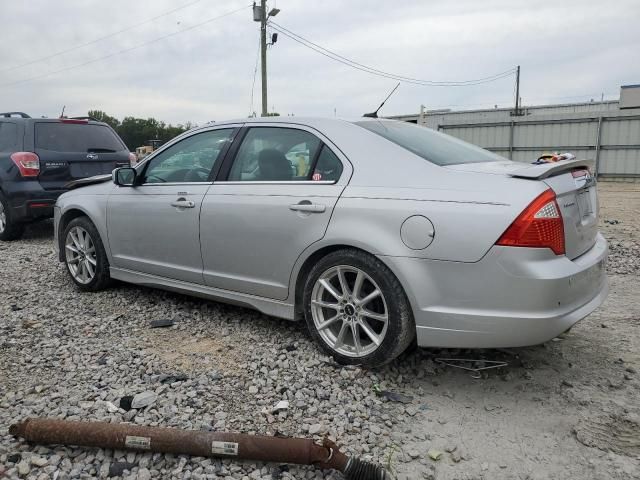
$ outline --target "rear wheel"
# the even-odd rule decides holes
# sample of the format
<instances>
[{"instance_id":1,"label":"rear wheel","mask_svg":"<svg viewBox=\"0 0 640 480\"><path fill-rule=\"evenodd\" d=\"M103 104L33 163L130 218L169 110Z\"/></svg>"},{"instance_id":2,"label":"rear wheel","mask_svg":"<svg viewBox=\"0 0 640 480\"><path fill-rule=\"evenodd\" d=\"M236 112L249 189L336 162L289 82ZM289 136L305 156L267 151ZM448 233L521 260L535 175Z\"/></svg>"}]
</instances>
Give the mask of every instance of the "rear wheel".
<instances>
[{"instance_id":1,"label":"rear wheel","mask_svg":"<svg viewBox=\"0 0 640 480\"><path fill-rule=\"evenodd\" d=\"M374 257L358 250L341 250L329 254L318 262L308 275L304 292L305 319L312 335L335 360L344 364L381 365L394 359L408 347L415 336L415 325L407 298L398 280L384 264Z\"/></svg>"},{"instance_id":2,"label":"rear wheel","mask_svg":"<svg viewBox=\"0 0 640 480\"><path fill-rule=\"evenodd\" d=\"M96 291L106 288L110 283L109 266L107 256L97 230L92 222L86 217L79 217L72 220L64 230L64 252L65 264L70 277L81 290L90 291Z\"/></svg>"},{"instance_id":3,"label":"rear wheel","mask_svg":"<svg viewBox=\"0 0 640 480\"><path fill-rule=\"evenodd\" d=\"M22 237L25 228L24 224L16 223L12 217L8 203L0 193L0 240L5 241L9 241L18 239Z\"/></svg>"}]
</instances>

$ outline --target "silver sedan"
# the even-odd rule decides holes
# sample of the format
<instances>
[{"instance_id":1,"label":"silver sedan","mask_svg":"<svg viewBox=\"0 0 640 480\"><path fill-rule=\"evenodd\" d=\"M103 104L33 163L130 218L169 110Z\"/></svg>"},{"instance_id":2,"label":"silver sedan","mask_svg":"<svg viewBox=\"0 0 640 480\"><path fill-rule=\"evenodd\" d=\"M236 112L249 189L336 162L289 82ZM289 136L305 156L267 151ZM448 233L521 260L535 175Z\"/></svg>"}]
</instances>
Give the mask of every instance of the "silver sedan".
<instances>
[{"instance_id":1,"label":"silver sedan","mask_svg":"<svg viewBox=\"0 0 640 480\"><path fill-rule=\"evenodd\" d=\"M80 289L94 291L107 287L111 279L161 288L257 309L269 315L292 320L303 319L322 348L341 363L380 365L398 356L413 342L425 347L513 347L542 343L564 332L604 302L608 289L605 268L608 245L597 229L598 209L596 186L587 161L574 160L542 165L517 163L435 131L406 123L374 119L308 119L296 118L248 119L218 123L189 131L159 149L134 168L118 168L109 179L95 178L59 197L55 210L56 244L70 277Z\"/></svg>"}]
</instances>

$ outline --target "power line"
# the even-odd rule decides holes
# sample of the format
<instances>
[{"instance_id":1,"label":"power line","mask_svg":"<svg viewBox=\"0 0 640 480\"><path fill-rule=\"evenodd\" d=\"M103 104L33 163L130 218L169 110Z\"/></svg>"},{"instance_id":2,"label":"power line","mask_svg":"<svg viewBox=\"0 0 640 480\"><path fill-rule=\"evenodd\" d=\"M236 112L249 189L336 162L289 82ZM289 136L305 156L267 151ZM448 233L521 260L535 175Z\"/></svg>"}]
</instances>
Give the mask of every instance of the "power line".
<instances>
[{"instance_id":1,"label":"power line","mask_svg":"<svg viewBox=\"0 0 640 480\"><path fill-rule=\"evenodd\" d=\"M141 26L155 21L178 11L189 7L202 1L203 0L196 0L192 2L178 7L160 14L147 20L138 23L106 35L84 43L59 51L52 54L29 61L18 65L0 70L0 73L8 72L27 66L57 57L70 52L99 42L113 37Z\"/></svg>"},{"instance_id":2,"label":"power line","mask_svg":"<svg viewBox=\"0 0 640 480\"><path fill-rule=\"evenodd\" d=\"M460 86L469 86L492 82L513 75L516 70L515 68L487 77L477 79L460 81L440 81L426 80L402 76L370 67L352 60L329 50L281 26L273 21L268 22L272 28L291 39L327 57L356 69L375 75L407 83L425 86L447 86L451 87Z\"/></svg>"},{"instance_id":3,"label":"power line","mask_svg":"<svg viewBox=\"0 0 640 480\"><path fill-rule=\"evenodd\" d=\"M112 53L104 56L100 57L78 64L73 65L66 67L40 75L12 82L1 84L2 87L11 86L39 79L52 75L88 65L94 63L143 47L164 39L169 38L194 29L209 23L239 12L249 7L244 5L243 7L223 14L185 28L153 39Z\"/></svg>"}]
</instances>

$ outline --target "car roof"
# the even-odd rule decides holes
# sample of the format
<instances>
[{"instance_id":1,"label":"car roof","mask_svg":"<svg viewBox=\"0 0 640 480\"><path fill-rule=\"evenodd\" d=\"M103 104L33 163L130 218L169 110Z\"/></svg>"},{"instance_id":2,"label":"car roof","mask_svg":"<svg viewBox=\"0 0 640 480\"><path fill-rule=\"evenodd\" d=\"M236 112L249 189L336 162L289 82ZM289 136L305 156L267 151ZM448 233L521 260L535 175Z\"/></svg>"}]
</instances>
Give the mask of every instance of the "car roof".
<instances>
[{"instance_id":1,"label":"car roof","mask_svg":"<svg viewBox=\"0 0 640 480\"><path fill-rule=\"evenodd\" d=\"M301 125L314 128L321 131L327 128L338 128L342 126L363 122L373 122L383 120L388 121L399 122L395 120L379 118L355 117L324 117L302 116L274 116L270 117L256 117L240 118L218 121L212 121L200 126L196 127L191 130L193 132L203 129L219 126L238 124L243 124L247 126L265 124L280 124Z\"/></svg>"}]
</instances>

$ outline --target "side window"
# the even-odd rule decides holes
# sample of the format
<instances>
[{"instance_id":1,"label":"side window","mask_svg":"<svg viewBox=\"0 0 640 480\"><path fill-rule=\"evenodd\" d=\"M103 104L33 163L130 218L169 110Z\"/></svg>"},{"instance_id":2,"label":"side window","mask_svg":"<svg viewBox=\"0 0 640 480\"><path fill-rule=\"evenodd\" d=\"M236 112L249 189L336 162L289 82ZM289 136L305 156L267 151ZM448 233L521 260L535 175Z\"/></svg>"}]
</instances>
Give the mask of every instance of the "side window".
<instances>
[{"instance_id":1,"label":"side window","mask_svg":"<svg viewBox=\"0 0 640 480\"><path fill-rule=\"evenodd\" d=\"M341 176L343 167L342 163L334 153L325 145L323 145L313 172L311 179L315 181L337 181Z\"/></svg>"},{"instance_id":2,"label":"side window","mask_svg":"<svg viewBox=\"0 0 640 480\"><path fill-rule=\"evenodd\" d=\"M223 129L204 132L188 137L165 150L152 159L147 166L144 175L143 183L207 182L214 165L219 159L220 153L230 140L233 129Z\"/></svg>"},{"instance_id":3,"label":"side window","mask_svg":"<svg viewBox=\"0 0 640 480\"><path fill-rule=\"evenodd\" d=\"M16 146L17 142L17 128L16 124L8 122L0 122L0 151L4 152L8 152L14 150Z\"/></svg>"},{"instance_id":4,"label":"side window","mask_svg":"<svg viewBox=\"0 0 640 480\"><path fill-rule=\"evenodd\" d=\"M314 158L321 143L317 137L306 131L291 128L269 127L254 127L249 129L237 153L229 175L228 181L284 181L307 180L309 176L311 163Z\"/></svg>"}]
</instances>

